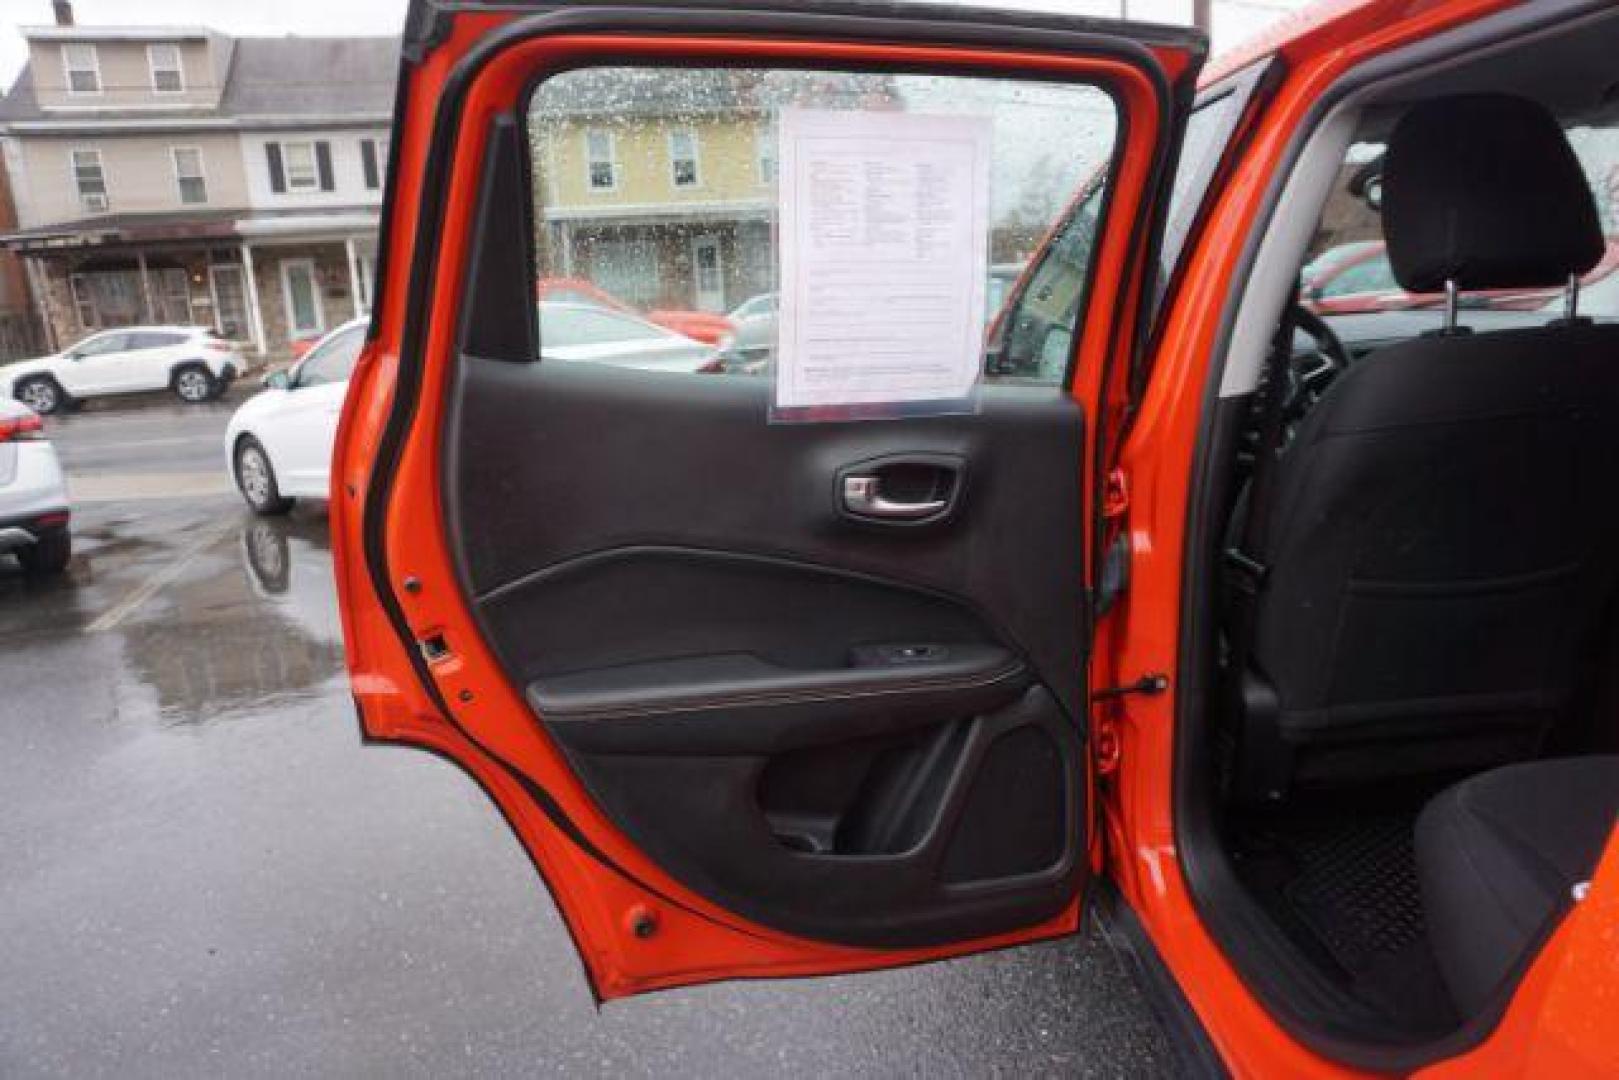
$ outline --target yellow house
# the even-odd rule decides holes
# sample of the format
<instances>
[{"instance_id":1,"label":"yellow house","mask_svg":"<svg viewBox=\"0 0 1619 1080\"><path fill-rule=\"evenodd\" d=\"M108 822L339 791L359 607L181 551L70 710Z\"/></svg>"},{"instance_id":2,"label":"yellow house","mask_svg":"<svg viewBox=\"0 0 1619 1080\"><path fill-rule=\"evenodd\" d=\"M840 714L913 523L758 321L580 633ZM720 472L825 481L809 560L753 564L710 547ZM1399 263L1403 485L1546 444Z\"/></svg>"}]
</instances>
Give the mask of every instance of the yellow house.
<instances>
[{"instance_id":1,"label":"yellow house","mask_svg":"<svg viewBox=\"0 0 1619 1080\"><path fill-rule=\"evenodd\" d=\"M775 131L770 112L730 100L675 114L666 109L571 109L559 115L537 101L531 142L536 180L537 215L542 226L541 277L585 279L635 306L724 311L773 287L772 231L776 176Z\"/></svg>"}]
</instances>

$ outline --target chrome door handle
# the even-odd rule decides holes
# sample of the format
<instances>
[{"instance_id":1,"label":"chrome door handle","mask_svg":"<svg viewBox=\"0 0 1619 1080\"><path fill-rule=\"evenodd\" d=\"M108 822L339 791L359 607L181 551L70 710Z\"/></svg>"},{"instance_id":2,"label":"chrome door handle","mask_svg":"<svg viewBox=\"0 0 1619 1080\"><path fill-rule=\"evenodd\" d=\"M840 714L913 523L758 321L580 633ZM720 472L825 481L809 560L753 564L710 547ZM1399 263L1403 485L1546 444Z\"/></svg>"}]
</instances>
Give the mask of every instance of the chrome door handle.
<instances>
[{"instance_id":1,"label":"chrome door handle","mask_svg":"<svg viewBox=\"0 0 1619 1080\"><path fill-rule=\"evenodd\" d=\"M868 475L844 476L842 495L844 507L848 512L859 517L893 520L911 520L929 517L944 510L948 504L948 499L930 499L912 502L892 500L882 495L879 477Z\"/></svg>"}]
</instances>

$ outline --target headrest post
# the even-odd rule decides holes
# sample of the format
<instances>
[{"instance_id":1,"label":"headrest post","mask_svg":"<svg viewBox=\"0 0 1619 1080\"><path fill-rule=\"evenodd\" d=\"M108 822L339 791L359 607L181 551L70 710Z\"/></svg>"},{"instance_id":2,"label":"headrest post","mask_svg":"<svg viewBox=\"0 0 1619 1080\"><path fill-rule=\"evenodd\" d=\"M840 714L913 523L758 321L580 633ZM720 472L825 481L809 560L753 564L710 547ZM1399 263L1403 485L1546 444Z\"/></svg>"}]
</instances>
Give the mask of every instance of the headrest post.
<instances>
[{"instance_id":1,"label":"headrest post","mask_svg":"<svg viewBox=\"0 0 1619 1080\"><path fill-rule=\"evenodd\" d=\"M1459 291L1455 279L1446 279L1445 284L1444 319L1443 333L1448 335L1456 333L1458 321Z\"/></svg>"},{"instance_id":2,"label":"headrest post","mask_svg":"<svg viewBox=\"0 0 1619 1080\"><path fill-rule=\"evenodd\" d=\"M1580 277L1577 273L1570 272L1565 289L1565 296L1564 319L1570 324L1577 320Z\"/></svg>"}]
</instances>

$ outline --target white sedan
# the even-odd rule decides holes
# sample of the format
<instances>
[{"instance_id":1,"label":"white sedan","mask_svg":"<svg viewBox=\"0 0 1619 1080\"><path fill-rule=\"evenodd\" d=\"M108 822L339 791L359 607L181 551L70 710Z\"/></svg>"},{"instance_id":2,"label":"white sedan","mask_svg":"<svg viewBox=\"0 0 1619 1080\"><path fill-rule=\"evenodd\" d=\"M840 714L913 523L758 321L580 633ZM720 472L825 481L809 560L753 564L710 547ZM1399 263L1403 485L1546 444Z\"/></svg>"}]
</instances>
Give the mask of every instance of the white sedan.
<instances>
[{"instance_id":1,"label":"white sedan","mask_svg":"<svg viewBox=\"0 0 1619 1080\"><path fill-rule=\"evenodd\" d=\"M47 440L42 419L23 403L0 398L0 553L14 554L29 574L56 574L67 568L71 553L69 500L64 477L52 444Z\"/></svg>"},{"instance_id":2,"label":"white sedan","mask_svg":"<svg viewBox=\"0 0 1619 1080\"><path fill-rule=\"evenodd\" d=\"M349 378L364 341L366 320L354 320L328 333L290 371L266 377L264 390L239 407L227 429L225 447L230 470L246 503L260 514L285 513L299 497L328 498L331 460L338 421ZM629 314L573 302L543 301L538 305L542 361L589 362L639 370L684 374L720 372L714 348Z\"/></svg>"},{"instance_id":3,"label":"white sedan","mask_svg":"<svg viewBox=\"0 0 1619 1080\"><path fill-rule=\"evenodd\" d=\"M209 328L190 326L140 326L97 332L58 354L0 366L0 397L17 398L39 414L51 414L71 406L74 402L95 396L169 390L188 403L199 403L213 398L247 368L236 346Z\"/></svg>"}]
</instances>

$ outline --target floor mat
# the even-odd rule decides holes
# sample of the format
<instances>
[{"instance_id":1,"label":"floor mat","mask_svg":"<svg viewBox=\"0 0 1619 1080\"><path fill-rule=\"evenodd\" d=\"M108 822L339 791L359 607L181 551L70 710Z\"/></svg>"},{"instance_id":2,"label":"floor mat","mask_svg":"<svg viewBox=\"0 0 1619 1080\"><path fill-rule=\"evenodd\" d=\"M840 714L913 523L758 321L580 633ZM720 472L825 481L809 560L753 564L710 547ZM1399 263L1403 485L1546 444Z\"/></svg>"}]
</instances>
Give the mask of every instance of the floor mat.
<instances>
[{"instance_id":1,"label":"floor mat","mask_svg":"<svg viewBox=\"0 0 1619 1080\"><path fill-rule=\"evenodd\" d=\"M1242 876L1289 934L1326 969L1338 969L1347 988L1358 998L1413 1032L1439 1031L1452 1027L1457 1020L1429 951L1412 842L1415 810L1405 809L1262 815L1246 821L1239 832L1238 865Z\"/></svg>"},{"instance_id":2,"label":"floor mat","mask_svg":"<svg viewBox=\"0 0 1619 1080\"><path fill-rule=\"evenodd\" d=\"M1289 830L1286 842L1298 864L1298 874L1283 889L1284 896L1343 968L1351 972L1364 969L1380 954L1397 953L1424 938L1425 926L1412 845L1412 822L1410 816L1393 814L1340 821L1306 821Z\"/></svg>"}]
</instances>

